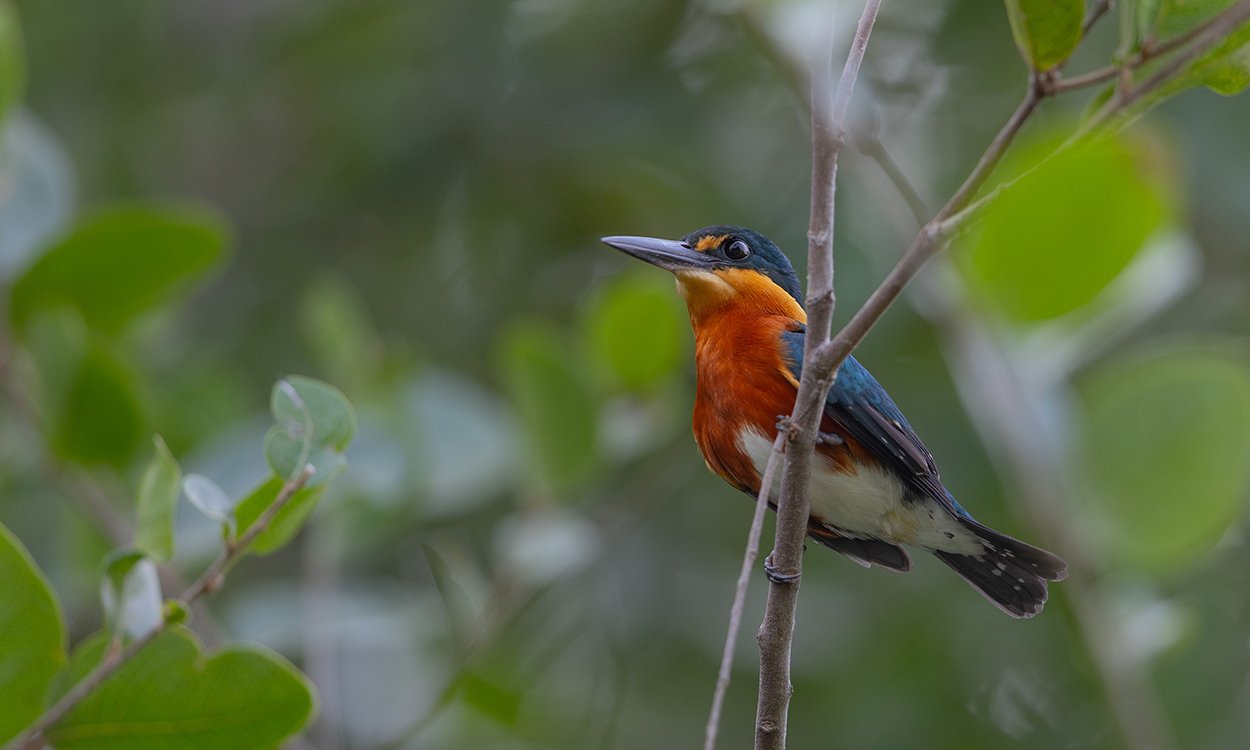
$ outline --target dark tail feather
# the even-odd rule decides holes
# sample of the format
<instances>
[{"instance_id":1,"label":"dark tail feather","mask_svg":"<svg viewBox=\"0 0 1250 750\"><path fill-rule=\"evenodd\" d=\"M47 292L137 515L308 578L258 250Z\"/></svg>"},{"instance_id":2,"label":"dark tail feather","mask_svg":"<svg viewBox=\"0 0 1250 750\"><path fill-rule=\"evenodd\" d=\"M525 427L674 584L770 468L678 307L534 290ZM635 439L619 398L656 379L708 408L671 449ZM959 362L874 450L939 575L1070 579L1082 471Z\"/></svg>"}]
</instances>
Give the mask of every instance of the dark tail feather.
<instances>
[{"instance_id":1,"label":"dark tail feather","mask_svg":"<svg viewBox=\"0 0 1250 750\"><path fill-rule=\"evenodd\" d=\"M908 572L911 568L911 559L905 550L898 546L876 539L860 539L844 536L825 526L811 523L808 530L809 536L823 545L840 553L866 568L874 564L896 572Z\"/></svg>"},{"instance_id":2,"label":"dark tail feather","mask_svg":"<svg viewBox=\"0 0 1250 750\"><path fill-rule=\"evenodd\" d=\"M1067 576L1067 565L1063 560L1051 553L995 531L969 518L960 518L960 523L980 539L984 550L982 555L962 555L939 551L934 554L998 607L1014 617L1029 618L1041 611L1048 595L1047 581L1059 581Z\"/></svg>"}]
</instances>

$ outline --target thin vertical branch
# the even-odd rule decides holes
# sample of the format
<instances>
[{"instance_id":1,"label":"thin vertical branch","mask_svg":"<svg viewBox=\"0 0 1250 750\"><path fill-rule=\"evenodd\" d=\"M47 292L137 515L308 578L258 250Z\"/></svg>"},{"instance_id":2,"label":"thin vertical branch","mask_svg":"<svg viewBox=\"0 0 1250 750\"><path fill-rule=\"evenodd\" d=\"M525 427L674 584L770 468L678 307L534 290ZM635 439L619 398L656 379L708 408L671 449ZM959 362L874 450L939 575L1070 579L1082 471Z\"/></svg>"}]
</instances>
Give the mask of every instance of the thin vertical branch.
<instances>
[{"instance_id":1,"label":"thin vertical branch","mask_svg":"<svg viewBox=\"0 0 1250 750\"><path fill-rule=\"evenodd\" d=\"M781 460L785 443L785 431L779 431L773 445L773 449L763 474L735 592L716 686L705 732L704 750L714 750L724 701L731 679L732 661L740 627L751 575L757 558L765 513L768 507L775 470Z\"/></svg>"},{"instance_id":2,"label":"thin vertical branch","mask_svg":"<svg viewBox=\"0 0 1250 750\"><path fill-rule=\"evenodd\" d=\"M811 99L812 109L813 171L811 218L808 235L808 319L803 370L794 409L785 427L786 455L779 496L776 544L765 565L771 583L764 621L757 636L761 654L760 690L756 724L756 748L780 749L785 747L786 718L791 690L789 665L803 544L810 507L806 492L814 445L825 397L834 379L833 374L929 258L939 251L953 232L971 221L1010 181L973 201L1042 99L1059 92L1056 72L1031 73L1023 100L986 149L971 172L940 211L922 226L905 254L838 335L830 339L829 330L834 307L832 246L834 189L838 154L845 138L845 114L880 1L867 0L835 99L830 102L827 55L813 66ZM1194 47L1136 88L1120 91L1092 121L1099 126L1134 102L1173 79L1193 58L1222 39L1250 14L1250 0L1241 0L1195 38ZM1111 3L1100 2L1085 22L1086 31L1106 12Z\"/></svg>"},{"instance_id":3,"label":"thin vertical branch","mask_svg":"<svg viewBox=\"0 0 1250 750\"><path fill-rule=\"evenodd\" d=\"M766 564L771 582L765 616L757 636L761 666L756 722L756 750L778 750L785 747L786 723L791 692L790 661L803 547L810 509L807 487L814 447L825 397L833 381L832 368L804 367L794 410L783 432L788 446L777 510L777 527L774 548ZM846 112L880 5L880 0L866 0L833 100L829 50L812 62L812 141L813 151L811 217L808 234L808 323L804 351L810 359L819 348L828 344L835 303L833 249L835 188L838 156L845 141Z\"/></svg>"}]
</instances>

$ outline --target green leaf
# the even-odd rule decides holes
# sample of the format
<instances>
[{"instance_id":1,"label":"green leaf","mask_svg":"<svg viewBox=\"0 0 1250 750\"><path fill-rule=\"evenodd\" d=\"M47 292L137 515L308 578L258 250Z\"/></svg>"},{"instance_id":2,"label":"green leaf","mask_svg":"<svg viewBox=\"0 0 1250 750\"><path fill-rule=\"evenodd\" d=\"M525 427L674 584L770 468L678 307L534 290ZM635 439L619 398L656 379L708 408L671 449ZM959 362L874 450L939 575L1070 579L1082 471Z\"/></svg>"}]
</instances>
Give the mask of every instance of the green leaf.
<instances>
[{"instance_id":1,"label":"green leaf","mask_svg":"<svg viewBox=\"0 0 1250 750\"><path fill-rule=\"evenodd\" d=\"M587 328L590 347L602 369L611 374L611 379L631 390L648 391L660 385L678 370L683 359L687 325L683 309L672 291L672 284L653 274L644 276L632 275L615 280L588 313Z\"/></svg>"},{"instance_id":2,"label":"green leaf","mask_svg":"<svg viewBox=\"0 0 1250 750\"><path fill-rule=\"evenodd\" d=\"M140 550L117 550L106 559L105 570L101 585L101 598L105 615L106 629L111 633L117 633L131 639L141 638L160 626L163 618L162 594L155 564Z\"/></svg>"},{"instance_id":3,"label":"green leaf","mask_svg":"<svg viewBox=\"0 0 1250 750\"><path fill-rule=\"evenodd\" d=\"M161 437L157 434L154 438L155 455L146 468L141 479L138 500L135 541L135 545L160 562L172 558L174 548L174 524L176 507L181 490L181 469Z\"/></svg>"},{"instance_id":4,"label":"green leaf","mask_svg":"<svg viewBox=\"0 0 1250 750\"><path fill-rule=\"evenodd\" d=\"M1200 55L1168 82L1141 99L1125 113L1125 120L1130 119L1181 91L1204 85L1220 95L1230 96L1241 92L1250 85L1250 21L1237 27L1222 41ZM1160 40L1182 35L1210 20L1233 4L1234 0L1160 0L1151 37Z\"/></svg>"},{"instance_id":5,"label":"green leaf","mask_svg":"<svg viewBox=\"0 0 1250 750\"><path fill-rule=\"evenodd\" d=\"M36 719L43 710L45 696L54 676L66 660L66 639L60 609L52 589L20 541L4 525L0 526L0 661L0 743L7 741Z\"/></svg>"},{"instance_id":6,"label":"green leaf","mask_svg":"<svg viewBox=\"0 0 1250 750\"><path fill-rule=\"evenodd\" d=\"M1152 20L1144 17L1142 21L1153 20L1149 28L1152 35L1159 40L1166 39L1186 32L1209 20L1236 2L1236 0L1154 0L1142 4L1139 15L1150 16L1150 5L1156 6Z\"/></svg>"},{"instance_id":7,"label":"green leaf","mask_svg":"<svg viewBox=\"0 0 1250 750\"><path fill-rule=\"evenodd\" d=\"M574 366L574 358L553 327L544 321L518 322L504 333L501 350L501 366L506 383L530 437L529 443L543 476L557 486L569 485L587 476L596 458L596 410L583 376Z\"/></svg>"},{"instance_id":8,"label":"green leaf","mask_svg":"<svg viewBox=\"0 0 1250 750\"><path fill-rule=\"evenodd\" d=\"M1170 3L1166 0L1137 0L1136 7L1136 36L1139 40L1153 36L1156 32L1158 21L1165 5ZM1133 5L1125 5L1119 9L1121 13L1129 12Z\"/></svg>"},{"instance_id":9,"label":"green leaf","mask_svg":"<svg viewBox=\"0 0 1250 750\"><path fill-rule=\"evenodd\" d=\"M0 4L0 124L13 106L21 99L25 85L26 69L25 58L19 19L15 6L10 2L3 0Z\"/></svg>"},{"instance_id":10,"label":"green leaf","mask_svg":"<svg viewBox=\"0 0 1250 750\"><path fill-rule=\"evenodd\" d=\"M182 208L133 207L110 210L82 223L29 268L13 285L11 302L12 320L19 333L37 310L66 306L76 309L90 328L110 336L121 332L133 319L165 302L176 291L214 266L223 255L224 231L218 219L201 211Z\"/></svg>"},{"instance_id":11,"label":"green leaf","mask_svg":"<svg viewBox=\"0 0 1250 750\"><path fill-rule=\"evenodd\" d=\"M312 485L330 481L345 470L346 462L341 452L351 440L356 428L356 416L352 406L338 389L320 381L300 376L292 376L276 383L271 396L271 410L278 423L266 434L264 451L267 461L276 474L289 480L296 479L308 464L315 470L307 484Z\"/></svg>"},{"instance_id":12,"label":"green leaf","mask_svg":"<svg viewBox=\"0 0 1250 750\"><path fill-rule=\"evenodd\" d=\"M288 425L295 429L304 429L310 421L313 432L312 444L316 447L330 447L341 450L346 448L356 430L356 416L353 408L342 392L327 383L307 377L292 375L276 383L271 395L271 411L279 424Z\"/></svg>"},{"instance_id":13,"label":"green leaf","mask_svg":"<svg viewBox=\"0 0 1250 750\"><path fill-rule=\"evenodd\" d=\"M1043 71L1052 68L1067 59L1081 40L1081 29L1085 13L1083 0L1005 0L1006 10L1014 39L1024 59L1034 70Z\"/></svg>"},{"instance_id":14,"label":"green leaf","mask_svg":"<svg viewBox=\"0 0 1250 750\"><path fill-rule=\"evenodd\" d=\"M48 741L59 750L270 750L304 726L314 713L313 689L309 681L281 656L256 646L226 648L206 658L192 632L174 625L143 649L47 733ZM99 663L105 653L106 639L94 637L75 650L63 689Z\"/></svg>"},{"instance_id":15,"label":"green leaf","mask_svg":"<svg viewBox=\"0 0 1250 750\"><path fill-rule=\"evenodd\" d=\"M287 543L298 531L313 511L326 486L322 484L299 490L276 515L269 527L256 538L248 551L260 554L266 554L275 551ZM273 475L241 500L235 510L235 516L240 537L244 534L274 502L284 485L284 479Z\"/></svg>"},{"instance_id":16,"label":"green leaf","mask_svg":"<svg viewBox=\"0 0 1250 750\"><path fill-rule=\"evenodd\" d=\"M120 467L128 463L137 451L147 431L147 419L140 395L139 377L132 367L108 343L89 335L86 350L60 401L60 411L50 425L50 442L53 452L62 458L85 465L109 465Z\"/></svg>"},{"instance_id":17,"label":"green leaf","mask_svg":"<svg viewBox=\"0 0 1250 750\"><path fill-rule=\"evenodd\" d=\"M306 483L311 486L331 481L345 471L347 467L346 458L337 450L327 447L311 447L307 439L295 437L280 425L275 425L265 434L264 451L267 463L274 472L280 476L289 479L296 479L306 466L312 466L313 472Z\"/></svg>"},{"instance_id":18,"label":"green leaf","mask_svg":"<svg viewBox=\"0 0 1250 750\"><path fill-rule=\"evenodd\" d=\"M1079 391L1084 408L1081 454L1097 500L1096 510L1105 518L1104 541L1119 561L1160 572L1201 558L1244 512L1250 486L1250 363L1243 349L1199 343L1150 348L1101 365L1081 381Z\"/></svg>"},{"instance_id":19,"label":"green leaf","mask_svg":"<svg viewBox=\"0 0 1250 750\"><path fill-rule=\"evenodd\" d=\"M39 372L39 396L42 424L51 450L60 458L85 465L107 465L122 467L129 463L149 432L141 379L135 370L118 351L116 345L88 329L80 314L75 309L63 307L38 311L29 321L25 343Z\"/></svg>"},{"instance_id":20,"label":"green leaf","mask_svg":"<svg viewBox=\"0 0 1250 750\"><path fill-rule=\"evenodd\" d=\"M235 504L217 484L207 477L197 474L188 474L183 482L183 491L193 506L206 516L221 523L227 539L233 540L236 534L235 515Z\"/></svg>"},{"instance_id":21,"label":"green leaf","mask_svg":"<svg viewBox=\"0 0 1250 750\"><path fill-rule=\"evenodd\" d=\"M1150 237L1173 220L1177 210L1167 156L1160 141L1120 132L1064 149L1048 159L1062 141L1063 135L1022 144L1003 170L1012 175L1036 167L1003 192L988 206L983 220L964 237L956 255L958 266L978 300L1004 316L1022 322L1046 321L1079 309L1093 301L1135 258Z\"/></svg>"},{"instance_id":22,"label":"green leaf","mask_svg":"<svg viewBox=\"0 0 1250 750\"><path fill-rule=\"evenodd\" d=\"M1204 85L1216 93L1226 96L1236 95L1250 86L1250 22L1240 26L1223 41L1195 60L1190 69L1179 78L1178 86Z\"/></svg>"},{"instance_id":23,"label":"green leaf","mask_svg":"<svg viewBox=\"0 0 1250 750\"><path fill-rule=\"evenodd\" d=\"M485 676L473 671L466 671L459 679L458 687L466 704L507 727L514 727L519 719L522 696L517 690L503 686Z\"/></svg>"}]
</instances>

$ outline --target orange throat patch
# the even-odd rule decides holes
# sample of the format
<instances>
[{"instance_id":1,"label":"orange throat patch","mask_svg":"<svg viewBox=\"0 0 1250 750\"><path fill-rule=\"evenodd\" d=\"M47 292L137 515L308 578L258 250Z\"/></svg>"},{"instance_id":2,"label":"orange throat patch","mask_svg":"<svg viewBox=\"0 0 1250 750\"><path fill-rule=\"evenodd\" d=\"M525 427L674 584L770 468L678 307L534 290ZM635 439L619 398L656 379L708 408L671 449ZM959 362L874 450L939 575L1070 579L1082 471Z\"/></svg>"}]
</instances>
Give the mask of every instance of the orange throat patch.
<instances>
[{"instance_id":1,"label":"orange throat patch","mask_svg":"<svg viewBox=\"0 0 1250 750\"><path fill-rule=\"evenodd\" d=\"M754 270L722 269L715 271L683 271L677 273L677 286L687 304L696 341L697 389L693 425L696 441L709 467L732 485L750 492L758 491L759 477L755 467L739 442L741 430L749 428L763 435L772 435L777 418L792 411L797 384L782 349L782 332L797 329L807 319L800 305L768 277Z\"/></svg>"}]
</instances>

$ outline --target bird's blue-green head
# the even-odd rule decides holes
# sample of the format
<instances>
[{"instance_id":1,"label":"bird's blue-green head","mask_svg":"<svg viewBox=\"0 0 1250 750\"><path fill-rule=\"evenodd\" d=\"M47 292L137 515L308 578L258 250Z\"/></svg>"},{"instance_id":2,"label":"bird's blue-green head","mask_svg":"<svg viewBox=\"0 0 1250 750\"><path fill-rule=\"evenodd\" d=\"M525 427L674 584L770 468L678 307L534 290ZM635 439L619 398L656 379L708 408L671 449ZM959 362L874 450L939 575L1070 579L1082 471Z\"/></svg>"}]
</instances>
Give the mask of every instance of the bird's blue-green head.
<instances>
[{"instance_id":1,"label":"bird's blue-green head","mask_svg":"<svg viewBox=\"0 0 1250 750\"><path fill-rule=\"evenodd\" d=\"M756 231L731 225L715 225L696 230L679 240L670 240L632 236L612 236L603 238L603 242L634 257L674 273L693 317L731 302L786 314L803 320L799 281L789 260L771 240Z\"/></svg>"}]
</instances>

